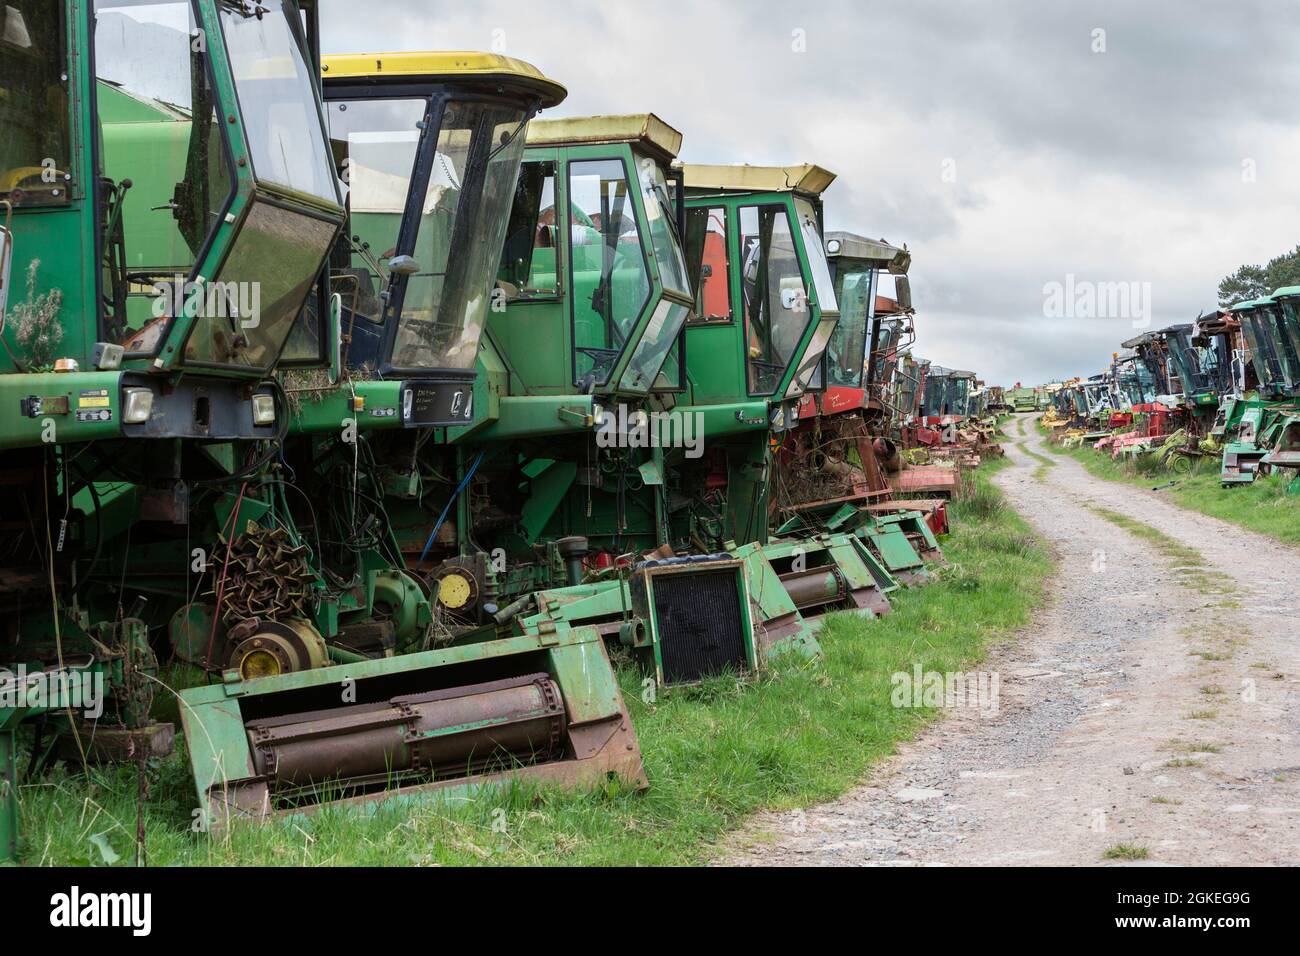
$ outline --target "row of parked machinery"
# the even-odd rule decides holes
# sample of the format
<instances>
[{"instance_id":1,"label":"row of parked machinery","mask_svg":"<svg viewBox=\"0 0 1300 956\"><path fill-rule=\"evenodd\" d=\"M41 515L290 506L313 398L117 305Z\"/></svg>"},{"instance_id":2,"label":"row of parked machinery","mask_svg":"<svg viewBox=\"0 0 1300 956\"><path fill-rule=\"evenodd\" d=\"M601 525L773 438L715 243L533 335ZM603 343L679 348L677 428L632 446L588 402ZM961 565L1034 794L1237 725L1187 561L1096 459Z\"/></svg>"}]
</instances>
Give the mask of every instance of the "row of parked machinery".
<instances>
[{"instance_id":1,"label":"row of parked machinery","mask_svg":"<svg viewBox=\"0 0 1300 956\"><path fill-rule=\"evenodd\" d=\"M1242 302L1197 317L1194 322L1143 333L1122 343L1109 368L1098 375L1045 386L1052 403L1052 425L1117 457L1159 450L1176 470L1189 470L1194 457L1216 456L1223 486L1250 484L1258 475L1275 471L1292 476L1288 491L1300 493L1300 394L1300 287L1285 287L1266 297Z\"/></svg>"},{"instance_id":2,"label":"row of parked machinery","mask_svg":"<svg viewBox=\"0 0 1300 956\"><path fill-rule=\"evenodd\" d=\"M832 609L883 615L896 588L925 582L942 514L896 501L886 474L904 430L988 410L970 373L913 374L907 250L823 227L823 194L835 177L823 168L681 165L681 134L653 114L538 120L566 91L529 64L495 54L409 53L320 57L311 0L12 0L0 14L1 404L4 641L0 646L0 854L17 853L18 751L34 775L54 760L144 759L171 751L175 728L151 715L178 662L202 677L178 693L186 747L207 829L333 803L464 791L520 774L573 786L648 783L609 653L630 654L660 686L760 672L776 653L817 654L816 619ZM72 702L79 686L102 687L107 703L93 718ZM898 299L882 301L876 281L892 272Z\"/></svg>"}]
</instances>

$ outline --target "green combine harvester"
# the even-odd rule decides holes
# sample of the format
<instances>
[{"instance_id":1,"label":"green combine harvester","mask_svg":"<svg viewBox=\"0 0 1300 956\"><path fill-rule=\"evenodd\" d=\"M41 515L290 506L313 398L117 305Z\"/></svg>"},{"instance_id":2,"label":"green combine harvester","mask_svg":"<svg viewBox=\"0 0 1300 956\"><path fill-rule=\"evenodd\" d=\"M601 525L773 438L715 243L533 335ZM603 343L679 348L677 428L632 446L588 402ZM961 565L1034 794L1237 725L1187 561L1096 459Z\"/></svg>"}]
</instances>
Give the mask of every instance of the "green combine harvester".
<instances>
[{"instance_id":1,"label":"green combine harvester","mask_svg":"<svg viewBox=\"0 0 1300 956\"><path fill-rule=\"evenodd\" d=\"M171 653L205 667L220 682L182 692L181 708L205 824L310 808L329 792L355 799L402 782L421 793L520 770L571 783L603 781L611 774L644 786L637 745L601 641L562 633L395 656L418 645L432 623L431 604L381 527L354 528L355 562L335 563L338 526L301 522L316 486L285 457L315 464L322 419L352 436L368 433L365 400L428 433L472 415L456 404L454 384L467 400L475 355L427 363L417 340L437 324L430 309L413 309L406 370L458 371L394 383L344 368L342 270L329 269L346 216L316 80L314 10L287 0L248 10L212 2L140 5L106 2L10 10L24 21L25 52L2 45L11 135L4 148L6 291L20 275L25 301L11 295L6 313L3 435L13 544L2 581L12 621L3 661L3 851L16 853L16 733L23 720L35 725L34 768L61 756L87 760L160 755L171 749L173 727L150 720L161 646L150 634L171 634ZM447 133L426 164L463 177L430 208L426 267L443 271L448 245L474 251L474 243L437 232L458 217L473 234L501 235L528 117L563 92L532 69L472 59L446 73L482 73L475 82L423 76L429 110L411 126ZM495 257L478 252L451 261L465 303L491 295ZM47 685L74 679L99 687L109 700L52 704ZM67 53L93 42L97 75ZM463 347L482 315L450 324ZM347 704L323 729L316 717L326 702ZM323 407L341 394L352 423ZM422 278L400 260L383 274Z\"/></svg>"},{"instance_id":2,"label":"green combine harvester","mask_svg":"<svg viewBox=\"0 0 1300 956\"><path fill-rule=\"evenodd\" d=\"M475 422L475 364L496 293L497 255L504 239L530 118L539 108L560 102L564 91L525 63L484 54L377 54L327 58L323 66L332 149L348 195L348 236L331 261L330 280L344 306L345 380L332 390L308 381L286 393L301 396L283 461L305 487L289 509L306 543L315 543L325 594L315 621L328 643L331 668L271 666L235 683L242 702L237 714L227 706L230 684L184 691L193 770L209 819L309 812L323 802L403 801L466 792L519 774L569 785L588 785L614 776L633 788L646 785L638 747L600 634L595 629L452 627L445 612L475 586L473 558L430 575L399 516L410 516L422 533L434 519L428 499L450 508L457 495L445 482L461 455L449 442L449 429Z\"/></svg>"},{"instance_id":3,"label":"green combine harvester","mask_svg":"<svg viewBox=\"0 0 1300 956\"><path fill-rule=\"evenodd\" d=\"M1239 325L1257 390L1250 394L1230 394L1221 403L1212 434L1225 440L1220 478L1224 487L1251 483L1263 471L1274 469L1300 469L1300 321L1295 304L1300 301L1300 286L1277 289L1271 296L1237 303L1228 312ZM1293 480L1287 492L1300 494L1300 481Z\"/></svg>"},{"instance_id":4,"label":"green combine harvester","mask_svg":"<svg viewBox=\"0 0 1300 956\"><path fill-rule=\"evenodd\" d=\"M16 3L7 8L0 87L9 136L0 147L0 294L0 432L8 541L0 586L10 622L0 660L0 854L17 854L17 733L30 727L33 772L57 760L145 759L171 751L175 728L151 717L163 665L185 662L200 682L178 693L203 829L314 811L322 805L441 799L524 776L565 786L648 785L609 654L626 648L662 686L757 674L780 652L817 656L817 622L829 610L883 615L899 585L922 582L939 545L919 517L874 516L850 500L815 509L777 507L783 447L801 425L800 404L861 376L866 339L902 332L861 307L843 327L837 299L870 296L882 261L827 263L820 195L835 177L819 167L681 167L681 134L652 114L535 121L566 92L525 62L481 53L380 53L318 58L315 4L304 0Z\"/></svg>"},{"instance_id":5,"label":"green combine harvester","mask_svg":"<svg viewBox=\"0 0 1300 956\"><path fill-rule=\"evenodd\" d=\"M267 0L257 15L225 3L16 2L7 7L0 73L6 134L0 150L0 201L5 206L3 355L0 359L0 441L6 452L4 514L8 542L0 583L7 618L0 770L4 776L0 853L16 854L15 732L20 721L34 720L33 765L39 768L61 754L83 760L164 754L171 749L173 727L150 720L159 663L149 632L165 625L171 595L199 589L216 539L191 533L217 527L241 483L268 464L290 417L274 372L343 221L298 3ZM162 588L155 576L134 571L157 548L175 555ZM73 700L49 689L74 677L92 687L97 700ZM338 335L337 314L317 311L313 333L327 344ZM277 71L264 70L267 49L277 50Z\"/></svg>"}]
</instances>

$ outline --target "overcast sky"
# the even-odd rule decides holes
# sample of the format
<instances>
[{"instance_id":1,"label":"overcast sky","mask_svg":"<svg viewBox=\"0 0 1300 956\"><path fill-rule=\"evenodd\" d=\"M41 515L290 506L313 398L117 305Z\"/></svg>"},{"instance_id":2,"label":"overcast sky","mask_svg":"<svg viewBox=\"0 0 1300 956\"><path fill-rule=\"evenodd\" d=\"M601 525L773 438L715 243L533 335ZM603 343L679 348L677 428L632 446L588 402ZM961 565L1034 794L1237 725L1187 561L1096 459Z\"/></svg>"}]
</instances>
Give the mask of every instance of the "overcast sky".
<instances>
[{"instance_id":1,"label":"overcast sky","mask_svg":"<svg viewBox=\"0 0 1300 956\"><path fill-rule=\"evenodd\" d=\"M568 87L570 97L549 116L653 111L684 133L683 159L696 162L819 163L840 175L826 194L827 225L910 246L919 354L943 365L974 369L992 383L1034 382L1097 371L1149 315L1152 328L1185 321L1215 305L1218 280L1244 262L1260 263L1300 244L1300 5L1265 0L1149 2L836 2L829 0L670 3L525 0L447 3L428 0L372 0L367 5L323 0L323 44L327 52L483 48L526 59ZM1092 283L1134 283L1127 313L1086 319L1050 293L1072 275L1075 296L1086 296Z\"/></svg>"}]
</instances>

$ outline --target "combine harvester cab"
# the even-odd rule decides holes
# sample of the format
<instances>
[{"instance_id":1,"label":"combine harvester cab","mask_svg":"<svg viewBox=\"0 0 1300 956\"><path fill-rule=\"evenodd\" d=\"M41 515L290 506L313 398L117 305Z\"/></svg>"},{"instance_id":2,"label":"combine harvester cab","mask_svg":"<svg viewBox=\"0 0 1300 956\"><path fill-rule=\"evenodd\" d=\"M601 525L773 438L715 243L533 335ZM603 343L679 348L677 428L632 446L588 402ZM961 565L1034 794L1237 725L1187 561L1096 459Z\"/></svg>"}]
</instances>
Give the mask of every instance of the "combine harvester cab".
<instances>
[{"instance_id":1,"label":"combine harvester cab","mask_svg":"<svg viewBox=\"0 0 1300 956\"><path fill-rule=\"evenodd\" d=\"M664 290L661 305L647 305L669 321L651 326L657 368L619 374L624 359L592 337L610 324L589 325L582 310L592 295L572 293L583 322L570 327L577 346L549 376L521 369L518 378L598 392L600 432L561 458L554 443L547 449L551 471L581 469L581 480L564 479L545 498L541 539L563 552L570 587L545 590L508 609L516 627L533 628L541 621L591 624L636 650L662 684L691 683L723 671L753 674L773 654L794 650L811 657L820 648L782 579L800 568L776 568L763 551L768 532L769 430L787 430L797 419L797 402L817 368L837 315L826 283L813 292L820 234L809 258L801 213L817 228L811 202L833 177L817 167L797 168L799 202L789 189L755 197L743 215L752 240L741 246L724 209L710 221L707 212L685 211L682 169L669 166L681 137L653 116L563 121L537 138L538 171L567 182L570 201L584 195L598 222L611 222L620 193L606 189L605 209L592 204L590 178L614 183L610 157L621 157L639 179L623 215L645 210L637 228L656 247L647 250ZM749 298L764 315L775 309L775 332L767 343L772 362L749 364L730 302L739 301L742 274L728 271L728 263L749 262ZM714 614L717 588L740 593L750 636L725 635ZM529 337L545 334L537 319L521 321L548 308L541 302L517 305L513 336L536 363L546 352ZM550 248L512 249L509 240L502 265L521 280L548 269ZM859 585L816 595L799 591L800 603L818 608L847 606L876 582L864 566ZM689 217L695 257L716 256L715 266L692 284L679 238ZM554 325L568 322L567 293L561 289L556 302ZM571 210L569 234L581 240L589 227ZM630 246L637 233L624 227L619 245ZM756 291L766 284L778 290L772 302ZM553 352L566 336L550 335L546 348ZM650 442L631 441L639 422ZM637 289L624 281L612 287L615 294ZM639 293L624 299L629 307L642 301Z\"/></svg>"},{"instance_id":2,"label":"combine harvester cab","mask_svg":"<svg viewBox=\"0 0 1300 956\"><path fill-rule=\"evenodd\" d=\"M455 575L473 592L469 602L442 607L468 624L491 622L494 612L538 590L579 583L586 574L610 571L627 555L653 550L666 541L661 429L672 425L655 416L652 390L681 384L681 339L691 302L678 233L679 218L667 188L668 167L680 146L680 134L651 113L533 122L501 252L497 277L501 306L490 313L475 386L475 422L448 431L446 446L429 463L453 478L448 512L438 528L417 510L408 520L398 516L409 560L432 579ZM472 581L456 568L477 561Z\"/></svg>"},{"instance_id":3,"label":"combine harvester cab","mask_svg":"<svg viewBox=\"0 0 1300 956\"><path fill-rule=\"evenodd\" d=\"M913 310L907 277L912 255L885 242L842 232L828 235L826 248L840 308L840 320L826 353L825 391L805 396L801 408L804 421L792 437L820 450L838 439L858 456L858 466L848 466L848 481L817 496L817 500L789 500L780 511L784 522L776 528L778 536L848 534L867 546L884 596L901 584L912 586L926 581L925 561L942 561L935 534L947 532L946 503L941 498L925 501L925 513L906 500L889 501L894 492L907 489L906 479L923 470L903 469L898 446L886 436L891 420L899 414L885 390L897 373L899 351L911 343ZM815 471L817 462L804 454L782 457L788 487L793 474ZM895 276L895 300L877 294L877 279L882 270ZM852 371L859 363L853 343L859 340L872 343L856 378ZM888 605L882 600L876 609L883 614Z\"/></svg>"},{"instance_id":4,"label":"combine harvester cab","mask_svg":"<svg viewBox=\"0 0 1300 956\"><path fill-rule=\"evenodd\" d=\"M646 786L637 742L601 638L593 629L550 628L536 634L499 637L490 629L478 641L432 649L430 594L411 572L382 507L367 517L348 509L359 501L380 502L387 487L330 491L329 470L365 447L370 460L391 469L403 444L407 455L444 444L443 428L473 422L474 369L496 282L496 255L503 242L529 120L539 106L555 103L564 92L525 63L479 54L385 54L331 58L324 63L335 161L347 174L351 234L330 276L347 297L349 382L331 392L304 386L292 451L304 469L327 462L309 517L342 511L352 522L331 532L350 541L357 558L355 569L331 553L323 567L327 599L318 603L316 621L329 635L330 667L310 659L259 669L229 668L219 684L182 692L192 766L207 825L217 830L235 819L310 813L320 806L443 798L519 778L570 786L594 786L614 777L631 787ZM435 580L449 591L464 578Z\"/></svg>"},{"instance_id":5,"label":"combine harvester cab","mask_svg":"<svg viewBox=\"0 0 1300 956\"><path fill-rule=\"evenodd\" d=\"M1111 441L1112 457L1135 453L1162 439L1174 430L1175 410L1178 405L1178 398L1170 393L1179 387L1171 384L1167 349L1164 337L1159 332L1146 332L1122 343L1122 348L1132 351L1135 380L1133 386L1135 398L1130 406L1136 424L1132 432Z\"/></svg>"},{"instance_id":6,"label":"combine harvester cab","mask_svg":"<svg viewBox=\"0 0 1300 956\"><path fill-rule=\"evenodd\" d=\"M13 534L2 594L12 631L3 663L8 683L74 672L101 681L109 696L103 716L82 719L71 703L48 708L63 736L33 743L38 768L60 753L82 759L145 758L171 749L172 727L150 721L158 661L151 639L191 585L195 555L175 544L214 513L231 488L265 469L287 427L288 410L274 371L343 220L302 23L315 12L290 0L264 0L256 14L215 1L39 3L20 0L7 8L6 29L26 42L3 44L7 115L29 117L6 126L0 201L5 205L4 260L26 295L9 297L0 370L0 404L7 412L0 440L8 465L5 524ZM339 335L336 319L321 309L314 331L328 353ZM32 713L20 708L5 715L4 748L12 758L15 721ZM276 50L276 71L265 70L267 49ZM216 540L192 540L203 554ZM2 852L13 855L12 830ZM15 788L4 787L10 810Z\"/></svg>"},{"instance_id":7,"label":"combine harvester cab","mask_svg":"<svg viewBox=\"0 0 1300 956\"><path fill-rule=\"evenodd\" d=\"M1171 386L1177 385L1177 392L1184 414L1184 426L1192 435L1200 436L1208 433L1218 406L1219 398L1211 368L1202 352L1192 344L1193 325L1188 322L1162 329L1158 334L1164 338L1170 373Z\"/></svg>"},{"instance_id":8,"label":"combine harvester cab","mask_svg":"<svg viewBox=\"0 0 1300 956\"><path fill-rule=\"evenodd\" d=\"M286 390L296 406L284 461L303 481L303 493L285 501L305 540L326 545L315 558L324 588L315 618L335 660L349 661L429 648L433 618L428 583L408 568L408 556L383 504L388 497L396 507L422 494L421 474L438 466L420 460L419 449L444 445L445 428L473 422L475 373L481 339L496 293L497 251L504 238L529 122L538 110L560 103L565 90L527 63L493 54L404 52L326 56L322 68L332 153L347 201L350 221L331 258L330 283L344 318L343 379L330 387L310 359L286 373Z\"/></svg>"},{"instance_id":9,"label":"combine harvester cab","mask_svg":"<svg viewBox=\"0 0 1300 956\"><path fill-rule=\"evenodd\" d=\"M687 252L697 292L696 314L687 328L687 363L691 410L706 405L754 403L753 419L769 423L765 430L746 429L710 443L705 468L696 467L693 482L699 500L715 495L715 510L727 517L713 538L724 548L761 554L804 619L805 645L811 644L811 620L831 610L855 610L872 616L889 611L885 592L896 586L881 562L850 535L816 533L783 540L769 540L774 488L781 483L783 446L798 447L802 414L818 425L828 404L859 419L865 396L861 386L861 370L874 305L875 271L892 261L905 271L905 252L881 243L868 252L882 259L861 261L835 275L828 264L822 229L822 195L835 176L815 164L790 167L687 165L684 171L688 202ZM838 292L848 288L852 322L836 340L842 317ZM827 390L827 355L832 344L837 349L832 363L837 384ZM826 464L839 467L839 483L851 466L842 460ZM759 592L760 581L750 580L751 590Z\"/></svg>"},{"instance_id":10,"label":"combine harvester cab","mask_svg":"<svg viewBox=\"0 0 1300 956\"><path fill-rule=\"evenodd\" d=\"M1217 414L1209 435L1223 443L1220 476L1222 486L1252 483L1258 473L1261 460L1270 448L1260 443L1273 429L1277 399L1284 392L1273 344L1260 327L1263 307L1275 304L1270 298L1239 303L1227 311L1197 318L1193 342L1213 347L1218 355L1232 355Z\"/></svg>"},{"instance_id":11,"label":"combine harvester cab","mask_svg":"<svg viewBox=\"0 0 1300 956\"><path fill-rule=\"evenodd\" d=\"M684 209L672 164L681 135L653 114L566 119L532 124L497 273L503 308L492 310L475 389L475 422L448 430L445 444L431 443L422 455L433 469L456 477L436 524L418 509L391 505L409 562L428 581L438 619L454 643L464 646L502 630L523 637L572 629L653 652L646 659L661 680L700 679L721 668L747 673L763 655L710 651L716 639L710 592L719 567L672 556L699 548L693 525L674 524L679 470L705 439L744 430L764 435L768 422L765 403L700 407L701 426L679 408L686 390L684 332L692 301L680 238ZM798 612L771 571L728 555L724 560L747 572L738 585L758 624L759 648L772 641L816 653L816 642L787 623ZM657 609L655 594L671 588L671 614ZM696 658L696 672L670 662ZM661 565L672 570L648 575L639 569Z\"/></svg>"},{"instance_id":12,"label":"combine harvester cab","mask_svg":"<svg viewBox=\"0 0 1300 956\"><path fill-rule=\"evenodd\" d=\"M1262 415L1258 443L1271 450L1260 460L1269 467L1296 471L1288 489L1288 494L1300 494L1300 287L1286 287L1276 290L1268 300L1257 300L1259 307L1250 313L1255 320L1254 327L1262 349L1267 349L1271 359L1270 368L1277 373L1269 382L1278 403Z\"/></svg>"}]
</instances>

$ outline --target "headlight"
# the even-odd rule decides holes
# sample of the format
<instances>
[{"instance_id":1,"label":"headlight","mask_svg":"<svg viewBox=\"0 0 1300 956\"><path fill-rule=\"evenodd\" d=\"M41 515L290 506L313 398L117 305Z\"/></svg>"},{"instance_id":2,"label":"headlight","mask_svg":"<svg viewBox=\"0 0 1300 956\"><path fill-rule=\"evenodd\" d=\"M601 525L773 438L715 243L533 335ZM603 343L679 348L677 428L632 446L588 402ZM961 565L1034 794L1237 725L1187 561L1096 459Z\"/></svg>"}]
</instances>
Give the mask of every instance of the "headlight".
<instances>
[{"instance_id":1,"label":"headlight","mask_svg":"<svg viewBox=\"0 0 1300 956\"><path fill-rule=\"evenodd\" d=\"M266 393L257 393L252 396L253 423L258 426L263 426L273 424L276 418L274 395Z\"/></svg>"},{"instance_id":2,"label":"headlight","mask_svg":"<svg viewBox=\"0 0 1300 956\"><path fill-rule=\"evenodd\" d=\"M137 424L146 422L150 418L154 397L152 390L146 387L129 387L124 390L123 413L123 423L128 424Z\"/></svg>"},{"instance_id":3,"label":"headlight","mask_svg":"<svg viewBox=\"0 0 1300 956\"><path fill-rule=\"evenodd\" d=\"M403 391L402 400L402 420L409 423L413 411L414 389L408 387Z\"/></svg>"}]
</instances>

